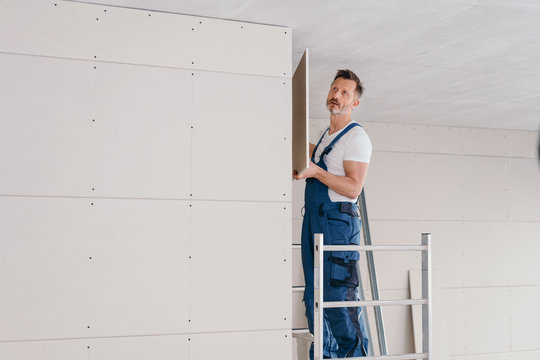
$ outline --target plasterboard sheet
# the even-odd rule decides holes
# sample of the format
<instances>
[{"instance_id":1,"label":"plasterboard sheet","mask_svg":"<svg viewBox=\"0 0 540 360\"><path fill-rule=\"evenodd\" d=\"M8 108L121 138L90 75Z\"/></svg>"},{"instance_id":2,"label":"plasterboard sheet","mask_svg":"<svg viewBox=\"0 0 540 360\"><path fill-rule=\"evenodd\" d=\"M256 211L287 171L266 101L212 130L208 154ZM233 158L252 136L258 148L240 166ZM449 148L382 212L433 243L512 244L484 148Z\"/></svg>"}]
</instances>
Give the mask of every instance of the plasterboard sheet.
<instances>
[{"instance_id":1,"label":"plasterboard sheet","mask_svg":"<svg viewBox=\"0 0 540 360\"><path fill-rule=\"evenodd\" d=\"M510 298L508 288L479 288L477 289L462 289L448 290L448 308L447 317L450 355L459 355L479 353L493 353L510 351L510 339L508 335L510 331Z\"/></svg>"},{"instance_id":2,"label":"plasterboard sheet","mask_svg":"<svg viewBox=\"0 0 540 360\"><path fill-rule=\"evenodd\" d=\"M91 221L85 231L92 235L90 254L89 298L91 305L86 315L88 332L91 336L113 336L187 333L189 321L189 257L190 205L183 201L129 200L93 199Z\"/></svg>"},{"instance_id":3,"label":"plasterboard sheet","mask_svg":"<svg viewBox=\"0 0 540 360\"><path fill-rule=\"evenodd\" d=\"M291 143L289 138L291 125L290 106L290 84L280 79L264 77L202 72L196 72L194 78L193 165L193 199L279 201L291 201Z\"/></svg>"},{"instance_id":4,"label":"plasterboard sheet","mask_svg":"<svg viewBox=\"0 0 540 360\"><path fill-rule=\"evenodd\" d=\"M95 19L94 32L86 35L90 42L95 44L95 56L99 60L135 64L141 64L166 67L187 68L192 68L195 55L198 48L203 48L207 45L194 37L194 29L199 23L200 19L196 17L167 13L117 7L101 6L85 4L78 5L86 8L87 12L98 12L99 16Z\"/></svg>"},{"instance_id":5,"label":"plasterboard sheet","mask_svg":"<svg viewBox=\"0 0 540 360\"><path fill-rule=\"evenodd\" d=\"M397 354L410 353L414 352L413 338L412 333L411 306L383 306L382 310L385 326L389 354ZM381 292L381 298L392 299L407 299L409 294L408 290L385 290ZM372 334L372 341L377 342L377 335L376 324L371 324Z\"/></svg>"},{"instance_id":6,"label":"plasterboard sheet","mask_svg":"<svg viewBox=\"0 0 540 360\"><path fill-rule=\"evenodd\" d=\"M99 60L125 63L255 74L291 78L291 56L292 34L289 28L196 17L183 15L65 1L39 0L18 1L4 0L0 20L0 40L4 52L91 60ZM19 34L15 38L9 34Z\"/></svg>"},{"instance_id":7,"label":"plasterboard sheet","mask_svg":"<svg viewBox=\"0 0 540 360\"><path fill-rule=\"evenodd\" d=\"M0 184L2 194L33 195L76 195L89 194L91 190L88 181L91 177L89 158L91 151L89 136L92 124L91 105L93 76L91 63L86 62L4 54L0 54L0 76L4 85L0 89L0 95L3 100L0 110L0 160L4 169Z\"/></svg>"},{"instance_id":8,"label":"plasterboard sheet","mask_svg":"<svg viewBox=\"0 0 540 360\"><path fill-rule=\"evenodd\" d=\"M92 119L86 132L92 146L86 150L92 169L91 178L83 179L88 185L88 193L103 197L170 198L188 199L190 194L191 154L192 89L192 73L185 70L105 63L95 63L93 69L95 84L93 96L94 108Z\"/></svg>"},{"instance_id":9,"label":"plasterboard sheet","mask_svg":"<svg viewBox=\"0 0 540 360\"><path fill-rule=\"evenodd\" d=\"M306 309L303 299L304 291L303 290L299 291L293 291L292 294L292 329L308 329L307 319L305 315Z\"/></svg>"},{"instance_id":10,"label":"plasterboard sheet","mask_svg":"<svg viewBox=\"0 0 540 360\"><path fill-rule=\"evenodd\" d=\"M301 250L300 246L296 246L292 248L292 286L304 286L305 284L303 270L302 265Z\"/></svg>"},{"instance_id":11,"label":"plasterboard sheet","mask_svg":"<svg viewBox=\"0 0 540 360\"><path fill-rule=\"evenodd\" d=\"M534 221L540 221L540 193L540 162L536 159L507 159L508 169L508 214L509 220Z\"/></svg>"},{"instance_id":12,"label":"plasterboard sheet","mask_svg":"<svg viewBox=\"0 0 540 360\"><path fill-rule=\"evenodd\" d=\"M292 244L300 245L301 243L301 238L302 220L300 219L293 219L292 222Z\"/></svg>"},{"instance_id":13,"label":"plasterboard sheet","mask_svg":"<svg viewBox=\"0 0 540 360\"><path fill-rule=\"evenodd\" d=\"M90 304L88 281L90 275L89 246L93 238L88 232L92 208L88 199L34 198L0 197L0 255L0 280L3 290L0 299L0 341L69 338L78 338L87 336L87 321ZM54 345L53 353L58 346Z\"/></svg>"},{"instance_id":14,"label":"plasterboard sheet","mask_svg":"<svg viewBox=\"0 0 540 360\"><path fill-rule=\"evenodd\" d=\"M95 54L95 45L98 40L95 36L98 24L97 18L103 14L103 7L93 6L65 1L41 0L28 0L24 1L12 0L3 0L0 15L0 35L1 51L14 53L84 59L91 60Z\"/></svg>"},{"instance_id":15,"label":"plasterboard sheet","mask_svg":"<svg viewBox=\"0 0 540 360\"><path fill-rule=\"evenodd\" d=\"M286 78L291 78L291 67L292 31L288 28L205 18L199 18L193 32L196 43L193 49L194 63L194 68L204 70L212 70L216 71L253 74Z\"/></svg>"},{"instance_id":16,"label":"plasterboard sheet","mask_svg":"<svg viewBox=\"0 0 540 360\"><path fill-rule=\"evenodd\" d=\"M310 158L309 149L309 56L308 49L306 49L294 73L292 80L292 90L293 88L292 100L293 128L292 126L293 142L292 152L293 156L293 171L300 173L308 167Z\"/></svg>"},{"instance_id":17,"label":"plasterboard sheet","mask_svg":"<svg viewBox=\"0 0 540 360\"><path fill-rule=\"evenodd\" d=\"M537 132L529 131L522 131L452 127L381 123L368 122L363 124L373 143L376 151L389 151L469 155L523 157L536 158L535 146L538 136Z\"/></svg>"},{"instance_id":18,"label":"plasterboard sheet","mask_svg":"<svg viewBox=\"0 0 540 360\"><path fill-rule=\"evenodd\" d=\"M88 360L105 360L128 359L138 360L159 359L167 360L188 359L190 339L188 335L168 335L166 336L154 336L132 337L116 338L94 339L88 340Z\"/></svg>"},{"instance_id":19,"label":"plasterboard sheet","mask_svg":"<svg viewBox=\"0 0 540 360\"><path fill-rule=\"evenodd\" d=\"M199 332L235 331L269 329L282 329L290 326L291 282L290 251L290 241L286 236L286 219L290 214L281 203L231 202L193 202L192 249L190 290L191 316L191 331Z\"/></svg>"},{"instance_id":20,"label":"plasterboard sheet","mask_svg":"<svg viewBox=\"0 0 540 360\"><path fill-rule=\"evenodd\" d=\"M538 241L538 234L540 234L540 222L514 222L508 224L508 230L505 236L506 249L510 260L509 264L510 268L508 274L510 284L528 286L538 284L538 275L540 272L540 265L537 254L540 252L540 245Z\"/></svg>"},{"instance_id":21,"label":"plasterboard sheet","mask_svg":"<svg viewBox=\"0 0 540 360\"><path fill-rule=\"evenodd\" d=\"M535 310L538 305L538 301L540 298L540 284L535 286L525 287L517 287L510 289L511 319L511 340L512 350L518 351L521 350L534 350L540 348L540 340L538 336L540 329L540 313Z\"/></svg>"},{"instance_id":22,"label":"plasterboard sheet","mask_svg":"<svg viewBox=\"0 0 540 360\"><path fill-rule=\"evenodd\" d=\"M70 340L50 341L12 342L0 342L0 358L5 359L9 359L24 360L29 359L52 360L64 359L81 360L88 360L89 356L88 341L84 340Z\"/></svg>"},{"instance_id":23,"label":"plasterboard sheet","mask_svg":"<svg viewBox=\"0 0 540 360\"><path fill-rule=\"evenodd\" d=\"M278 359L291 360L291 334L290 330L284 330L282 331L266 331L225 333L217 334L199 334L191 336L190 345L190 352L189 356L190 360L204 360L217 358L226 359L251 360L255 357L262 360L273 360Z\"/></svg>"},{"instance_id":24,"label":"plasterboard sheet","mask_svg":"<svg viewBox=\"0 0 540 360\"><path fill-rule=\"evenodd\" d=\"M476 158L438 155L391 153L375 153L370 164L370 172L365 186L367 194L378 194L370 196L370 218L375 219L405 219L414 220L418 219L433 220L505 220L505 166L504 159Z\"/></svg>"},{"instance_id":25,"label":"plasterboard sheet","mask_svg":"<svg viewBox=\"0 0 540 360\"><path fill-rule=\"evenodd\" d=\"M512 275L515 270L515 259L512 254L512 250L516 243L511 237L508 225L504 223L494 222L450 222L432 224L433 252L433 260L437 267L445 270L445 281L448 286L505 286L510 284Z\"/></svg>"}]
</instances>

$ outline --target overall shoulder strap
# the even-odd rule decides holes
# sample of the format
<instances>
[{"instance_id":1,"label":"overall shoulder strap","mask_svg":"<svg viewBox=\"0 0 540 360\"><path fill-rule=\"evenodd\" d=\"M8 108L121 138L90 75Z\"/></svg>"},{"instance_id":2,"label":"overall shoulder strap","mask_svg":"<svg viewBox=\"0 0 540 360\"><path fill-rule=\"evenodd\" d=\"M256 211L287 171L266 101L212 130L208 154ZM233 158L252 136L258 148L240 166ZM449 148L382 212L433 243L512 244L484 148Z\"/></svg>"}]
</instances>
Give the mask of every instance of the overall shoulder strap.
<instances>
[{"instance_id":1,"label":"overall shoulder strap","mask_svg":"<svg viewBox=\"0 0 540 360\"><path fill-rule=\"evenodd\" d=\"M315 154L322 140L326 134L329 130L329 128L327 128L324 132L320 138L311 155L311 160L314 161Z\"/></svg>"},{"instance_id":2,"label":"overall shoulder strap","mask_svg":"<svg viewBox=\"0 0 540 360\"><path fill-rule=\"evenodd\" d=\"M330 153L332 149L334 144L343 136L350 130L356 126L362 126L359 124L354 122L350 124L341 132L341 133L336 136L333 140L324 150L321 154L321 157Z\"/></svg>"}]
</instances>

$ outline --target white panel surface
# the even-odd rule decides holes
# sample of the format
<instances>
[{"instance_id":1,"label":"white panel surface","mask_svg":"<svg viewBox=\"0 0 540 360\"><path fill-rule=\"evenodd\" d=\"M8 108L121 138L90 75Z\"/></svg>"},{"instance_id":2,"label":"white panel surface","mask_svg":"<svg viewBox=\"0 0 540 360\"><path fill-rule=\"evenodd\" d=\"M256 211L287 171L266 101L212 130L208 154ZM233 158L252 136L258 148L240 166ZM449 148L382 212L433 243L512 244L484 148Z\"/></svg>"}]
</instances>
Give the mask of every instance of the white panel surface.
<instances>
[{"instance_id":1,"label":"white panel surface","mask_svg":"<svg viewBox=\"0 0 540 360\"><path fill-rule=\"evenodd\" d=\"M193 51L194 55L194 68L205 70L205 69L223 72L230 72L289 78L292 76L291 65L292 32L289 28L206 18L199 18L199 23L193 30L196 44ZM242 90L238 89L242 95L246 95Z\"/></svg>"},{"instance_id":2,"label":"white panel surface","mask_svg":"<svg viewBox=\"0 0 540 360\"><path fill-rule=\"evenodd\" d=\"M510 289L511 321L511 348L516 351L529 350L535 350L540 349L540 313L537 308L540 297L540 285L530 287L516 287Z\"/></svg>"},{"instance_id":3,"label":"white panel surface","mask_svg":"<svg viewBox=\"0 0 540 360\"><path fill-rule=\"evenodd\" d=\"M508 216L510 220L533 221L540 221L540 168L538 159L507 159L508 169Z\"/></svg>"},{"instance_id":4,"label":"white panel surface","mask_svg":"<svg viewBox=\"0 0 540 360\"><path fill-rule=\"evenodd\" d=\"M497 157L502 156L536 158L535 146L537 142L538 132L526 131L453 127L365 122L361 121L369 136L374 146L375 151L383 151L448 154L492 156Z\"/></svg>"},{"instance_id":5,"label":"white panel surface","mask_svg":"<svg viewBox=\"0 0 540 360\"><path fill-rule=\"evenodd\" d=\"M14 53L127 63L168 67L187 68L283 77L291 77L291 54L292 34L289 28L196 17L183 15L63 1L41 0L3 0L0 15L0 51Z\"/></svg>"},{"instance_id":6,"label":"white panel surface","mask_svg":"<svg viewBox=\"0 0 540 360\"><path fill-rule=\"evenodd\" d=\"M14 342L0 342L0 358L8 360L31 360L35 359L44 360L57 360L61 359L78 360L89 360L89 344L87 340L72 340L52 341L48 341Z\"/></svg>"},{"instance_id":7,"label":"white panel surface","mask_svg":"<svg viewBox=\"0 0 540 360\"><path fill-rule=\"evenodd\" d=\"M90 305L88 281L90 271L89 256L92 237L88 232L92 208L88 199L30 198L0 197L0 282L3 288L0 299L0 341L84 337L87 333L86 322Z\"/></svg>"},{"instance_id":8,"label":"white panel surface","mask_svg":"<svg viewBox=\"0 0 540 360\"><path fill-rule=\"evenodd\" d=\"M462 289L448 290L448 308L447 319L449 326L449 347L451 355L468 354L473 353L504 352L510 350L510 340L508 335L510 331L510 298L508 289L502 288L473 288L469 289Z\"/></svg>"},{"instance_id":9,"label":"white panel surface","mask_svg":"<svg viewBox=\"0 0 540 360\"><path fill-rule=\"evenodd\" d=\"M87 315L89 328L88 333L93 336L139 335L181 333L187 333L189 321L189 256L190 206L184 201L127 200L94 199L91 228L86 231L91 233L91 269L89 283L91 306Z\"/></svg>"},{"instance_id":10,"label":"white panel surface","mask_svg":"<svg viewBox=\"0 0 540 360\"><path fill-rule=\"evenodd\" d=\"M294 246L292 249L292 286L304 286L305 284L303 272L301 252L301 246Z\"/></svg>"},{"instance_id":11,"label":"white panel surface","mask_svg":"<svg viewBox=\"0 0 540 360\"><path fill-rule=\"evenodd\" d=\"M95 37L99 21L97 20L103 13L103 7L93 6L65 1L43 0L3 0L1 4L2 8L0 12L0 37L1 51L15 53L85 59L92 59L95 54L95 45L97 41L104 41Z\"/></svg>"},{"instance_id":12,"label":"white panel surface","mask_svg":"<svg viewBox=\"0 0 540 360\"><path fill-rule=\"evenodd\" d=\"M199 334L191 336L190 345L190 360L226 359L243 360L251 360L255 358L259 360L274 360L278 359L291 360L291 332L286 330L284 331L272 331L242 332L215 334Z\"/></svg>"},{"instance_id":13,"label":"white panel surface","mask_svg":"<svg viewBox=\"0 0 540 360\"><path fill-rule=\"evenodd\" d=\"M366 182L366 193L370 198L370 218L375 219L382 219L471 220L482 220L505 219L506 214L505 181L505 166L504 159L499 159L418 154L388 153L374 153L370 167L370 173Z\"/></svg>"},{"instance_id":14,"label":"white panel surface","mask_svg":"<svg viewBox=\"0 0 540 360\"><path fill-rule=\"evenodd\" d=\"M303 297L304 291L303 290L299 291L293 291L292 296L292 313L293 311L292 328L295 329L308 329L307 319L305 315L306 310L305 305L303 301Z\"/></svg>"},{"instance_id":15,"label":"white panel surface","mask_svg":"<svg viewBox=\"0 0 540 360\"><path fill-rule=\"evenodd\" d=\"M279 201L291 201L291 144L290 83L281 79L251 76L197 72L194 79L193 179L193 199Z\"/></svg>"},{"instance_id":16,"label":"white panel surface","mask_svg":"<svg viewBox=\"0 0 540 360\"><path fill-rule=\"evenodd\" d=\"M0 340L46 339L138 334L184 333L188 332L188 295L186 289L189 282L188 259L189 207L187 203L169 201L2 197L0 198L1 224L0 278L6 290L0 298Z\"/></svg>"},{"instance_id":17,"label":"white panel surface","mask_svg":"<svg viewBox=\"0 0 540 360\"><path fill-rule=\"evenodd\" d=\"M89 140L92 123L91 106L93 75L93 67L91 63L86 62L15 55L0 54L0 77L5 86L0 87L0 96L3 100L0 110L0 160L3 170L0 179L1 194L48 195L79 195L91 192L89 181L91 173L89 159L91 146Z\"/></svg>"},{"instance_id":18,"label":"white panel surface","mask_svg":"<svg viewBox=\"0 0 540 360\"><path fill-rule=\"evenodd\" d=\"M189 349L189 336L175 336L154 336L134 337L116 338L92 339L88 341L89 346L87 360L116 360L120 359L139 360L152 360L156 359L163 360L171 360L188 359Z\"/></svg>"},{"instance_id":19,"label":"white panel surface","mask_svg":"<svg viewBox=\"0 0 540 360\"><path fill-rule=\"evenodd\" d=\"M101 63L96 63L94 99L95 107L91 128L86 131L91 140L91 148L87 149L93 171L90 178L86 182L91 184L88 191L98 196L117 197L189 198L190 191L192 92L192 76L190 71L176 69Z\"/></svg>"},{"instance_id":20,"label":"white panel surface","mask_svg":"<svg viewBox=\"0 0 540 360\"><path fill-rule=\"evenodd\" d=\"M277 203L207 202L193 202L193 213L191 275L191 331L196 332L205 332L271 329L282 329L290 327L291 288L290 242L286 240L286 222L290 220L290 210L285 210L283 204Z\"/></svg>"}]
</instances>

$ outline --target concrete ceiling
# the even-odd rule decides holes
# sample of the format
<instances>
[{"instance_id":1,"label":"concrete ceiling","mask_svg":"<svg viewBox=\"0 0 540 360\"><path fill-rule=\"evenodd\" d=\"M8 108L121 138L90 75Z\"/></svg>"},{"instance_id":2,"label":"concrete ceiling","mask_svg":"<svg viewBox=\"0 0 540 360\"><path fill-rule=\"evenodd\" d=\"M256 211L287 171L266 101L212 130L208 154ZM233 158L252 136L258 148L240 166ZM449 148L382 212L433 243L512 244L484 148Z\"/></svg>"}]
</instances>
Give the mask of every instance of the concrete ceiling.
<instances>
[{"instance_id":1,"label":"concrete ceiling","mask_svg":"<svg viewBox=\"0 0 540 360\"><path fill-rule=\"evenodd\" d=\"M86 2L285 26L293 28L293 66L295 67L305 48L310 48L310 111L312 117L327 118L328 114L324 106L329 85L337 68L350 68L358 74L367 89L353 118L360 121L529 130L538 131L540 124L540 0L534 0L249 0L95 0Z\"/></svg>"}]
</instances>

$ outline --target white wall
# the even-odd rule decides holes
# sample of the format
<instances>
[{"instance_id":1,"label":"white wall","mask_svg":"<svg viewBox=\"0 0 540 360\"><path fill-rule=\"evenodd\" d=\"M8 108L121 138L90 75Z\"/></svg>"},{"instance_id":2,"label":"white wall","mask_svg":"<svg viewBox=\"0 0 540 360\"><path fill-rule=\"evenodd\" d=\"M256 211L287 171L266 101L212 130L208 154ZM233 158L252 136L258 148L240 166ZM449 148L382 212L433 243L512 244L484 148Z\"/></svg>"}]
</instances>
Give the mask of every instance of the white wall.
<instances>
[{"instance_id":1,"label":"white wall","mask_svg":"<svg viewBox=\"0 0 540 360\"><path fill-rule=\"evenodd\" d=\"M0 162L2 170L0 180L0 359L208 359L212 357L243 359L290 359L291 297L291 83L291 30L286 28L69 2L40 0L5 0L0 2L0 99Z\"/></svg>"},{"instance_id":2,"label":"white wall","mask_svg":"<svg viewBox=\"0 0 540 360\"><path fill-rule=\"evenodd\" d=\"M374 151L365 187L373 244L419 244L421 232L432 232L434 280L434 337L435 359L469 360L502 359L531 360L540 357L540 319L535 307L540 300L540 263L536 260L540 249L540 165L537 158L538 132L420 126L361 122L366 129L373 143ZM382 299L409 298L408 270L421 268L419 254L374 253ZM390 352L394 354L414 351L410 308L383 308ZM299 243L303 184L297 181L294 185L293 218L293 243ZM296 299L293 327L303 327L303 305ZM327 119L311 119L312 141L318 136ZM302 285L301 274L293 274L293 284ZM366 271L363 271L365 291L369 294Z\"/></svg>"}]
</instances>

